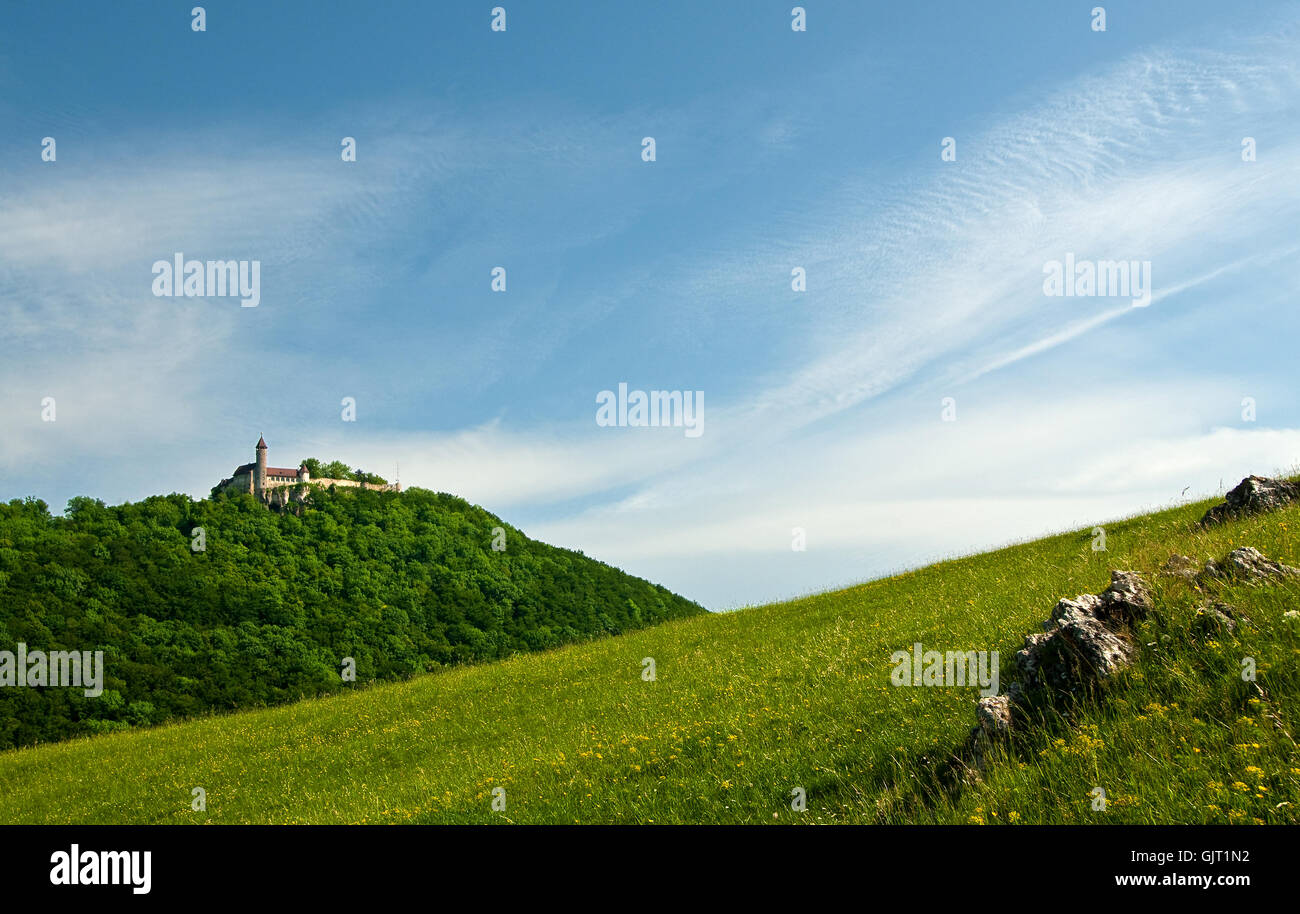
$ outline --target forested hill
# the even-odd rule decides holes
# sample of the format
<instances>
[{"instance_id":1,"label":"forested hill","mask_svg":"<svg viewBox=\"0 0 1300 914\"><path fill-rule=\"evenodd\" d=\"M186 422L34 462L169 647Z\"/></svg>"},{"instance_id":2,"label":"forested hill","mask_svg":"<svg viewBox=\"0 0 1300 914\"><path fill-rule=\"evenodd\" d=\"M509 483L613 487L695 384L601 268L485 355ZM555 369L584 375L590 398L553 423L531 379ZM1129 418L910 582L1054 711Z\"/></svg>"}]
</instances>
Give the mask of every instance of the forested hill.
<instances>
[{"instance_id":1,"label":"forested hill","mask_svg":"<svg viewBox=\"0 0 1300 914\"><path fill-rule=\"evenodd\" d=\"M357 683L391 680L452 664L496 659L705 612L700 605L578 553L529 539L491 514L458 498L417 488L403 492L313 490L311 506L296 513L270 511L246 495L198 501L177 494L111 507L87 497L70 500L65 517L56 517L36 498L0 504L0 651L104 650L104 695L92 699L76 688L0 688L0 748L148 724L211 711L272 704L352 687L341 679L344 658L354 657Z\"/></svg>"}]
</instances>

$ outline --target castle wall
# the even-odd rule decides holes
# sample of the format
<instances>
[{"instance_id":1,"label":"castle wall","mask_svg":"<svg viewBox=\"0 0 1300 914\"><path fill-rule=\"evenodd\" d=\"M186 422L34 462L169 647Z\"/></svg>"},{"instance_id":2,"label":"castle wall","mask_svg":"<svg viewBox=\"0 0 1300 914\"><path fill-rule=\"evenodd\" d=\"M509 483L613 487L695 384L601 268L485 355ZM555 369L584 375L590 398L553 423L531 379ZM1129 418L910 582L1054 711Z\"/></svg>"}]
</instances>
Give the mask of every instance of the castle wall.
<instances>
[{"instance_id":1,"label":"castle wall","mask_svg":"<svg viewBox=\"0 0 1300 914\"><path fill-rule=\"evenodd\" d=\"M240 492L247 492L252 493L254 490L254 479L252 474L242 473L235 476L224 482L223 488Z\"/></svg>"},{"instance_id":2,"label":"castle wall","mask_svg":"<svg viewBox=\"0 0 1300 914\"><path fill-rule=\"evenodd\" d=\"M400 491L400 487L395 484L384 484L362 483L355 480L345 479L314 478L307 484L312 485L321 485L325 487L332 485L343 487L360 487L365 489L381 491Z\"/></svg>"},{"instance_id":3,"label":"castle wall","mask_svg":"<svg viewBox=\"0 0 1300 914\"><path fill-rule=\"evenodd\" d=\"M304 484L311 486L319 486L327 488L332 485L345 488L356 487L379 491L401 491L397 484L383 484L363 483L349 479L313 478ZM255 480L251 474L240 474L228 481L224 487L228 490L255 493ZM299 484L300 480L294 478L267 476L264 490L268 491L279 488L288 488Z\"/></svg>"}]
</instances>

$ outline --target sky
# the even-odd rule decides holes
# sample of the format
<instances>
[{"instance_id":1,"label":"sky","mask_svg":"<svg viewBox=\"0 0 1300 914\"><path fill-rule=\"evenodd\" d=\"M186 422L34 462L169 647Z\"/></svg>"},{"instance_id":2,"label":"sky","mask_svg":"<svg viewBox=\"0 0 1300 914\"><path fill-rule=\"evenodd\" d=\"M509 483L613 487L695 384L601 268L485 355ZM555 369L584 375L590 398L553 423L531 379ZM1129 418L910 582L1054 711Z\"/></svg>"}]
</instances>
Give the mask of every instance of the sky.
<instances>
[{"instance_id":1,"label":"sky","mask_svg":"<svg viewBox=\"0 0 1300 914\"><path fill-rule=\"evenodd\" d=\"M754 2L206 3L203 32L193 30L192 3L3 3L0 23L0 499L39 496L58 511L76 494L115 503L178 491L202 498L266 437L272 466L330 458L480 504L536 538L580 550L721 611L826 590L940 559L1217 494L1246 475L1300 467L1300 367L1300 4L1291 2L805 2L806 31L792 30L791 3ZM630 389L701 392L703 432L597 424L597 396L623 383ZM155 296L153 265L180 252L188 259L258 261L261 298ZM1066 260L1150 263L1150 304L1135 308L1129 295L1046 295L1045 267ZM505 31L493 31L493 5L505 7Z\"/></svg>"}]
</instances>

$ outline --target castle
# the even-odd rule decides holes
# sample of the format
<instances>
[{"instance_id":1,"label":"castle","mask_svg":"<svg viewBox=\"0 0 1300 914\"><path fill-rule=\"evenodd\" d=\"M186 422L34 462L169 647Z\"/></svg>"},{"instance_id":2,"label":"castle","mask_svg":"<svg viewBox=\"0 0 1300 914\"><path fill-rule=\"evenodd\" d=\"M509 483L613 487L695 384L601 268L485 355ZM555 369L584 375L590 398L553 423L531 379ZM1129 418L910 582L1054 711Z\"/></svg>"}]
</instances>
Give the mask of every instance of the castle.
<instances>
[{"instance_id":1,"label":"castle","mask_svg":"<svg viewBox=\"0 0 1300 914\"><path fill-rule=\"evenodd\" d=\"M385 491L401 491L400 484L382 484L361 482L353 479L321 478L313 479L306 465L302 464L296 469L268 466L268 446L260 435L255 450L255 462L236 467L231 477L221 481L216 488L220 490L252 494L260 500L270 504L286 504L291 499L302 502L307 485L351 487ZM294 489L301 484L303 489Z\"/></svg>"}]
</instances>

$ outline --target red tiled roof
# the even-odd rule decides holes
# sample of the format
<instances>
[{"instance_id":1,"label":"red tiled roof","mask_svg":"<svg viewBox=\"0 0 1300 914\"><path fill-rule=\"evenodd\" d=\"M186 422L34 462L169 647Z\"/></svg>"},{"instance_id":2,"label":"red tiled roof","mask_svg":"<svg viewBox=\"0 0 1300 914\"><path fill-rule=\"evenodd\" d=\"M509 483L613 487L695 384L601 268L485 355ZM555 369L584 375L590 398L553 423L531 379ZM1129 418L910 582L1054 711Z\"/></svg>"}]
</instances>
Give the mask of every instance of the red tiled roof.
<instances>
[{"instance_id":1,"label":"red tiled roof","mask_svg":"<svg viewBox=\"0 0 1300 914\"><path fill-rule=\"evenodd\" d=\"M287 476L296 477L298 474L298 468L289 468L267 467L267 476ZM233 471L233 476L237 476L245 473L252 474L256 469L256 464L249 463L239 466Z\"/></svg>"},{"instance_id":2,"label":"red tiled roof","mask_svg":"<svg viewBox=\"0 0 1300 914\"><path fill-rule=\"evenodd\" d=\"M256 446L256 449L267 449L267 446L262 436L259 436L259 440Z\"/></svg>"}]
</instances>

